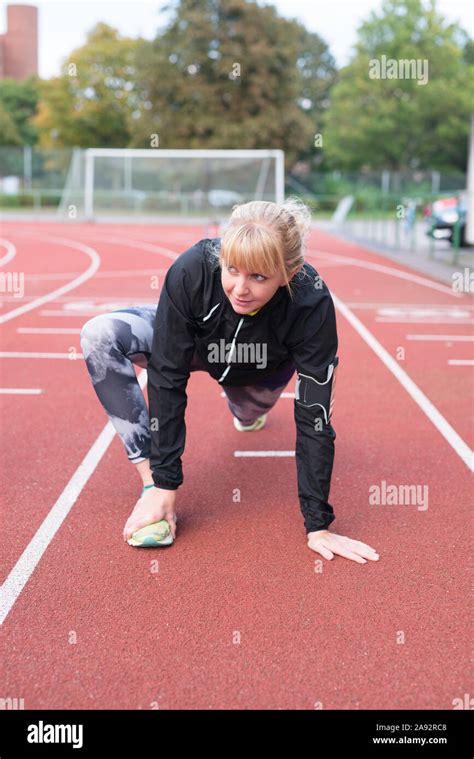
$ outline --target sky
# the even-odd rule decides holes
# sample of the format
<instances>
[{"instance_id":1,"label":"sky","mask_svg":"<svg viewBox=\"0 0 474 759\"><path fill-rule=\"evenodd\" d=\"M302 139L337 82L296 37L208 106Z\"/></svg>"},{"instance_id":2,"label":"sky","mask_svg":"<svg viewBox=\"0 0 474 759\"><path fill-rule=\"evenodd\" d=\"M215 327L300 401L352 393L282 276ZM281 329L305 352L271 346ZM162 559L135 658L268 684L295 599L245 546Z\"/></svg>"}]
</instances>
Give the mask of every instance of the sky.
<instances>
[{"instance_id":1,"label":"sky","mask_svg":"<svg viewBox=\"0 0 474 759\"><path fill-rule=\"evenodd\" d=\"M167 18L166 14L159 11L168 4L165 0L41 0L27 4L36 5L39 9L39 75L44 79L59 74L61 63L71 51L85 42L87 33L98 21L103 21L116 28L123 36L154 38L157 29L163 26ZM378 10L381 4L379 0L297 0L259 0L260 5L273 4L281 16L298 19L311 31L317 32L327 43L339 66L345 65L350 58L352 46L355 42L357 25L373 10ZM450 21L458 21L474 37L474 0L438 0L437 9ZM6 30L6 1L0 1L0 34Z\"/></svg>"}]
</instances>

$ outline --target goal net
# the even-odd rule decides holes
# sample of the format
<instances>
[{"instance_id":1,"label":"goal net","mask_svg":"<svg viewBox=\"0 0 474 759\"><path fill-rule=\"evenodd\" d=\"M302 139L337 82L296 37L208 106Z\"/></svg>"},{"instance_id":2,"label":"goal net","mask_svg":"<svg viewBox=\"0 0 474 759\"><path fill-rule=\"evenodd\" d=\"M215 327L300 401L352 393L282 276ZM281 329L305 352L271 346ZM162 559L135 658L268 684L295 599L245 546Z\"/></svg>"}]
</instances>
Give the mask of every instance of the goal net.
<instances>
[{"instance_id":1,"label":"goal net","mask_svg":"<svg viewBox=\"0 0 474 759\"><path fill-rule=\"evenodd\" d=\"M145 149L92 149L74 151L58 211L59 216L66 218L103 219L116 219L120 217L144 218L156 221L160 217L171 217L195 219L201 218L218 220L227 215L234 205L252 200L266 200L281 202L284 198L284 153L280 150L179 150Z\"/></svg>"}]
</instances>

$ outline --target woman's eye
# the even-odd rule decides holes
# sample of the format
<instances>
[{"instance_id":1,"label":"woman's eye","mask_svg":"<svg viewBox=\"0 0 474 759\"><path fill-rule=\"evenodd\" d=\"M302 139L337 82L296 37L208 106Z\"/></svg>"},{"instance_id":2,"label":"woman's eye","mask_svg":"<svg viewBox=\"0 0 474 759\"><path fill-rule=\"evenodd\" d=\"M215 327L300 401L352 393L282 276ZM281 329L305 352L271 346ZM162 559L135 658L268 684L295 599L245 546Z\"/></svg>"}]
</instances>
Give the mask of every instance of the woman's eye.
<instances>
[{"instance_id":1,"label":"woman's eye","mask_svg":"<svg viewBox=\"0 0 474 759\"><path fill-rule=\"evenodd\" d=\"M267 278L263 275L257 274L251 275L256 278L261 278L256 280L260 282L266 281ZM235 267L227 265L226 267L228 272L233 273L235 270L236 272Z\"/></svg>"}]
</instances>

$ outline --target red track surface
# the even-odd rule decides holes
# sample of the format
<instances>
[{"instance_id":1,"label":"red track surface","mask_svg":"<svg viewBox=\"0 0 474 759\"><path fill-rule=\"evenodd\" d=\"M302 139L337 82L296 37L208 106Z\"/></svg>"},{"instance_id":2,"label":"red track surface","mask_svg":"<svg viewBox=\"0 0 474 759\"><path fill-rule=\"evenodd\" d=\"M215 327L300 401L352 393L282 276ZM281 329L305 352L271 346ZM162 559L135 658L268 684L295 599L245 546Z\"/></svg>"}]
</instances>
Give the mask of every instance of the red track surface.
<instances>
[{"instance_id":1,"label":"red track surface","mask_svg":"<svg viewBox=\"0 0 474 759\"><path fill-rule=\"evenodd\" d=\"M165 549L134 549L122 541L122 529L142 486L116 435L112 441L20 591L7 582L3 589L11 604L3 625L1 656L6 663L0 696L24 698L25 709L315 709L448 709L473 688L468 671L468 538L472 504L470 468L341 311L337 310L340 364L333 422L338 437L330 500L337 516L330 530L364 541L378 550L381 560L361 565L338 556L329 562L307 548L297 496L294 458L235 458L234 450L294 450L293 399L281 398L262 432L243 434L235 430L220 386L204 373L193 373L188 386L187 441L183 462L185 480L177 495L178 535L175 544ZM10 222L3 225L2 236L17 247L16 255L2 270L26 273L25 298L3 297L1 316L70 282L88 269L92 258L66 241L80 242L93 248L101 259L98 272L76 288L2 324L2 351L80 353L79 334L21 334L19 327L79 328L96 310L62 318L41 312L70 310L71 302L86 299L110 305L158 301L158 291L149 288L152 271L164 272L172 261L163 248L178 254L205 235L202 228L32 224ZM0 385L4 388L41 388L40 395L2 395L3 465L7 475L3 488L2 581L6 580L106 424L106 416L95 395L83 360L4 358ZM469 447L473 445L472 366L449 366L448 359L472 359L473 342L409 341L406 334L470 335L472 328L463 317L448 315L449 324L376 322L377 309L401 304L473 311L473 297L392 275L406 269L371 252L315 230L307 254L339 301L346 305L395 360L401 346L406 358L397 362ZM429 487L429 507L423 511L415 505L369 505L369 488L384 481L389 485L412 484ZM241 503L233 502L234 488L241 489ZM387 267L385 271L365 267L366 262ZM110 278L109 273L126 270L131 273Z\"/></svg>"}]
</instances>

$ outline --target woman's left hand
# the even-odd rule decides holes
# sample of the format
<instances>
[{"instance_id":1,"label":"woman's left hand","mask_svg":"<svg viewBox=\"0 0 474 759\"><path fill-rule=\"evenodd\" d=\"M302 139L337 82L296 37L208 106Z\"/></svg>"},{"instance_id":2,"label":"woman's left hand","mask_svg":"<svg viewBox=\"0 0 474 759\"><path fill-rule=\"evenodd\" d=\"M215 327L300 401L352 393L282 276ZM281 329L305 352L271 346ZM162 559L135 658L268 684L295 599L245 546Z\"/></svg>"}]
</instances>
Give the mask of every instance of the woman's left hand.
<instances>
[{"instance_id":1,"label":"woman's left hand","mask_svg":"<svg viewBox=\"0 0 474 759\"><path fill-rule=\"evenodd\" d=\"M329 560L333 559L336 554L360 563L367 563L366 560L377 561L379 557L378 553L370 546L362 542L324 530L307 533L307 544L309 548L319 553L325 558Z\"/></svg>"}]
</instances>

